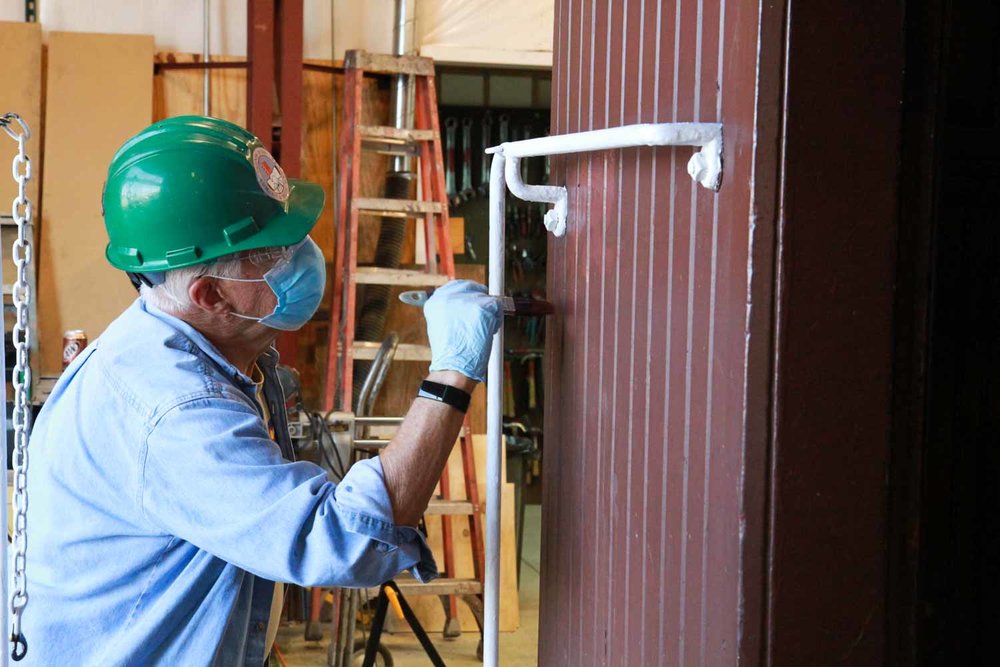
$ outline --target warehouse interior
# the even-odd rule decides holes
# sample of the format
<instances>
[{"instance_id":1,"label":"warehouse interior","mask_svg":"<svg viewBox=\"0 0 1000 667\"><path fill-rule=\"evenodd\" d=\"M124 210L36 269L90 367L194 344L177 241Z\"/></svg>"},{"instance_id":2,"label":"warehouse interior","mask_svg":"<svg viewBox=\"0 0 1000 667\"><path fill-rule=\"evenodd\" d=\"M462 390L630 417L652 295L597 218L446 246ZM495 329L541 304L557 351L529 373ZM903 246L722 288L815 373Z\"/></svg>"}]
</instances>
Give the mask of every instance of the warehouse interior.
<instances>
[{"instance_id":1,"label":"warehouse interior","mask_svg":"<svg viewBox=\"0 0 1000 667\"><path fill-rule=\"evenodd\" d=\"M100 3L5 1L0 14L5 65L0 106L17 112L33 131L27 145L34 169L27 191L35 216L30 355L32 404L35 415L67 364L63 348L88 345L135 297L135 289L104 261L100 196L109 160L123 141L152 122L175 116L205 115L253 128L289 176L321 183L328 203L311 235L325 253L330 281L323 304L303 329L277 342L294 379L287 396L290 428L298 429L297 458L321 465L336 482L357 453L337 432L333 408L350 413L372 361L353 362L357 378L346 398L324 397L328 374L338 192L337 174L345 133L345 57L349 51L433 57L438 155L430 154L445 178L454 276L485 282L488 253L488 146L547 133L550 100L552 7L546 3L374 2L254 2L218 1L124 6ZM539 510L542 463L544 317L532 316L508 321L505 360L510 375L504 399L505 456L499 626L505 648L533 659L537 638ZM443 540L448 542L451 595L414 591L409 603L448 664L479 664L481 655L482 542L482 519L450 514L432 515L422 524L444 572ZM379 590L367 591L343 604L339 588L289 587L271 664L306 665L360 664ZM355 339L393 344L375 389L357 414L403 416L428 368L418 349L428 344L420 311L397 300L405 286L361 285L357 289L358 313L382 289L380 317L360 318ZM445 273L439 248L429 267L422 219L362 217L356 264ZM437 496L480 516L485 510L485 400L480 389L468 414L468 449L456 447ZM512 196L508 224L522 232L509 251L509 295L545 299L545 246L541 205L515 204ZM395 77L375 72L362 78L361 124L415 128L416 77L404 77L404 114L394 119ZM415 176L420 155L406 145L365 145L358 197L408 196L384 194L399 160ZM389 613L383 651L396 665L423 664L428 658L402 617ZM475 37L484 30L522 23L516 38L490 46ZM12 337L17 309L7 289L5 300L9 375L16 362ZM372 426L354 434L372 441L390 437L394 426ZM383 224L399 227L395 248L378 238ZM10 246L19 229L10 216L4 218L3 242ZM531 159L524 171L541 181L548 164ZM3 183L3 198L17 196L17 183ZM16 276L16 268L5 251L5 277ZM85 107L90 118L84 129L75 110ZM357 636L346 639L348 613ZM79 332L82 340L63 339L67 331ZM14 408L13 393L8 402L8 425Z\"/></svg>"},{"instance_id":2,"label":"warehouse interior","mask_svg":"<svg viewBox=\"0 0 1000 667\"><path fill-rule=\"evenodd\" d=\"M960 0L907 0L901 4L652 0L192 0L116 3L106 0L0 0L0 236L5 335L7 498L3 620L11 638L0 663L257 665L303 667L454 665L889 665L907 667L995 664L999 539L996 448L997 130L1000 125L1000 9ZM173 332L162 341L136 325L136 308ZM194 240L159 246L162 230L182 230ZM146 226L119 239L129 212ZM219 251L199 234L220 229Z\"/></svg>"}]
</instances>

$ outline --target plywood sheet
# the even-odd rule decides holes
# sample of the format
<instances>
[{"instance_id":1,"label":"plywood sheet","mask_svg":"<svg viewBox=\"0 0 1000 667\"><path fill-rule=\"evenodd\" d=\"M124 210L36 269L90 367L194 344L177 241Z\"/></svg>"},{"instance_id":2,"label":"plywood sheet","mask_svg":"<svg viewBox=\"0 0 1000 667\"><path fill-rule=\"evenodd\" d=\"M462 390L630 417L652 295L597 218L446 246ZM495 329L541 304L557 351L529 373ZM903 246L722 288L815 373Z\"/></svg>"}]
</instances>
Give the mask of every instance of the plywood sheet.
<instances>
[{"instance_id":1,"label":"plywood sheet","mask_svg":"<svg viewBox=\"0 0 1000 667\"><path fill-rule=\"evenodd\" d=\"M332 190L334 160L339 153L335 154L334 147L340 149L339 135L343 116L343 74L307 69L303 74L303 118L302 173L304 178L321 184L327 194L327 204L312 234L317 243L323 249L328 261L333 261L334 235L333 213L337 198ZM389 89L373 77L366 77L363 84L363 106L362 123L368 125L387 125L389 117ZM384 183L390 160L385 156L364 150L361 165L360 197L380 197L384 195ZM378 232L378 220L367 216L360 221L358 259L359 264L372 263ZM336 112L338 137L335 145L333 133L333 116ZM309 61L313 64L329 66L333 63L329 61Z\"/></svg>"},{"instance_id":2,"label":"plywood sheet","mask_svg":"<svg viewBox=\"0 0 1000 667\"><path fill-rule=\"evenodd\" d=\"M26 145L26 150L32 162L33 175L28 184L27 195L33 205L36 218L40 211L39 186L41 179L41 155L42 137L41 108L41 61L42 51L41 30L39 24L0 22L0 43L3 47L2 84L0 88L0 115L9 112L18 113L28 124L32 134ZM4 133L0 133L0 215L10 215L11 203L18 191L16 182L11 178L10 163L17 151L17 144ZM3 280L8 284L13 280L14 270L10 248L16 237L16 230L12 227L4 227L2 231L3 263Z\"/></svg>"},{"instance_id":3,"label":"plywood sheet","mask_svg":"<svg viewBox=\"0 0 1000 667\"><path fill-rule=\"evenodd\" d=\"M204 70L162 68L154 78L154 120L183 115L204 115ZM209 115L245 126L246 116L246 70L242 68L209 69L210 97ZM202 62L202 56L197 54L162 52L155 55L155 62L164 64ZM211 62L238 62L246 59L229 56L212 56Z\"/></svg>"},{"instance_id":4,"label":"plywood sheet","mask_svg":"<svg viewBox=\"0 0 1000 667\"><path fill-rule=\"evenodd\" d=\"M46 199L41 226L39 261L39 316L43 373L58 373L61 369L61 337L64 329L83 328L93 340L136 296L124 274L111 267L103 257L107 240L102 218L100 200L107 167L115 151L126 139L151 123L153 40L151 36L53 32L48 35L48 49L44 189Z\"/></svg>"}]
</instances>

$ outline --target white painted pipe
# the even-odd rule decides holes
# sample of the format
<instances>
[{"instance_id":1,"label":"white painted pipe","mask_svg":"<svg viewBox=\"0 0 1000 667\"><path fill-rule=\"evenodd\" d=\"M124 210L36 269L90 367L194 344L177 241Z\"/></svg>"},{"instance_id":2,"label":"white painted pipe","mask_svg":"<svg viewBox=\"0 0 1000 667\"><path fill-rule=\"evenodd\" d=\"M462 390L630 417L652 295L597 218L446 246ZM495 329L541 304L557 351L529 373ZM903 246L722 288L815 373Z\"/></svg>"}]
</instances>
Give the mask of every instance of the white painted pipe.
<instances>
[{"instance_id":1,"label":"white painted pipe","mask_svg":"<svg viewBox=\"0 0 1000 667\"><path fill-rule=\"evenodd\" d=\"M556 236L561 237L565 233L568 192L564 186L538 185L528 185L523 182L520 166L521 157L506 157L505 174L508 189L517 197L527 201L553 203L555 207L545 213L544 222L546 228Z\"/></svg>"},{"instance_id":2,"label":"white painted pipe","mask_svg":"<svg viewBox=\"0 0 1000 667\"><path fill-rule=\"evenodd\" d=\"M544 220L546 228L559 238L565 233L568 207L566 188L558 186L527 185L523 182L521 171L511 163L518 163L521 158L645 146L694 146L699 148L689 160L688 171L692 178L707 188L718 191L721 183L722 167L722 125L717 123L665 123L661 124L640 124L510 142L488 149L487 153L502 154L507 158L506 181L508 187L514 195L527 201L554 203L553 208L546 213Z\"/></svg>"},{"instance_id":3,"label":"white painted pipe","mask_svg":"<svg viewBox=\"0 0 1000 667\"><path fill-rule=\"evenodd\" d=\"M503 326L494 337L487 375L487 464L484 598L484 646L483 659L485 667L498 667L499 601L499 564L500 560L502 465ZM505 214L504 155L495 153L492 160L490 180L489 225L489 293L504 296L505 230Z\"/></svg>"},{"instance_id":4,"label":"white painted pipe","mask_svg":"<svg viewBox=\"0 0 1000 667\"><path fill-rule=\"evenodd\" d=\"M505 157L529 157L564 154L642 146L703 146L721 137L721 123L662 123L658 124L639 124L567 134L541 137L514 142L507 142L487 150L488 154L502 152Z\"/></svg>"},{"instance_id":5,"label":"white painted pipe","mask_svg":"<svg viewBox=\"0 0 1000 667\"><path fill-rule=\"evenodd\" d=\"M3 629L1 636L9 639L11 632L10 618L8 609L10 605L8 582L8 574L10 570L8 542L8 515L10 504L8 489L12 488L12 474L7 471L8 464L6 442L0 453L0 461L3 484L3 509L0 518L0 567L4 568L0 574L0 617L0 625ZM0 646L0 667L7 667L11 643L7 641ZM6 378L5 354L0 360L0 377ZM6 435L6 411L0 414L0 427ZM3 281L3 273L2 266L5 262L0 262L0 285Z\"/></svg>"},{"instance_id":6,"label":"white painted pipe","mask_svg":"<svg viewBox=\"0 0 1000 667\"><path fill-rule=\"evenodd\" d=\"M490 148L486 152L493 155L490 177L489 242L489 290L492 295L504 296L505 230L505 183L512 193L523 200L552 203L554 207L545 216L545 226L558 237L565 233L567 210L567 189L561 186L531 185L522 182L520 158L645 146L694 146L700 149L689 159L688 170L692 178L707 188L717 191L721 185L723 136L721 123L667 123L663 124L643 124L509 142ZM502 454L503 328L494 337L487 378L487 463L484 598L484 667L498 667L500 521L501 475Z\"/></svg>"}]
</instances>

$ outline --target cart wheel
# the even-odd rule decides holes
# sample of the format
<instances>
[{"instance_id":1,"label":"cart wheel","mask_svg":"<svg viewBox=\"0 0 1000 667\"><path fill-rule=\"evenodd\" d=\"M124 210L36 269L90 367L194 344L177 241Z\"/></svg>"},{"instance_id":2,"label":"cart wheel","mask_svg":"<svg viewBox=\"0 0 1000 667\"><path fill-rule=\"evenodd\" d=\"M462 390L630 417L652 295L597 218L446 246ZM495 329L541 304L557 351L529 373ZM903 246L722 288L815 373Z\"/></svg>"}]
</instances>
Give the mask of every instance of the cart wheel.
<instances>
[{"instance_id":1,"label":"cart wheel","mask_svg":"<svg viewBox=\"0 0 1000 667\"><path fill-rule=\"evenodd\" d=\"M390 652L383 644L379 643L377 647L376 657L374 663L375 667L393 667L394 662ZM357 640L354 645L354 650L351 663L352 667L362 667L364 660L366 645L365 641Z\"/></svg>"}]
</instances>

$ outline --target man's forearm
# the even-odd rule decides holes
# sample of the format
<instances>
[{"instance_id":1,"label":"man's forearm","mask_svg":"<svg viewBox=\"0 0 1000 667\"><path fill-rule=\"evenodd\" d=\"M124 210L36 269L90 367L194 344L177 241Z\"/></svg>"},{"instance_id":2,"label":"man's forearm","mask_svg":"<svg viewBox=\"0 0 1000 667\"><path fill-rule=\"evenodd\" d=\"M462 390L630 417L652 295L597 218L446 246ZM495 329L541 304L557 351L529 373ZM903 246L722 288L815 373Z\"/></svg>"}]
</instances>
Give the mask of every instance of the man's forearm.
<instances>
[{"instance_id":1,"label":"man's forearm","mask_svg":"<svg viewBox=\"0 0 1000 667\"><path fill-rule=\"evenodd\" d=\"M412 404L396 435L380 455L386 488L392 504L396 525L416 526L431 497L463 424L464 414L450 405L432 400L417 398ZM429 374L428 379L460 388L471 394L477 386L476 382L455 371L441 371Z\"/></svg>"}]
</instances>

